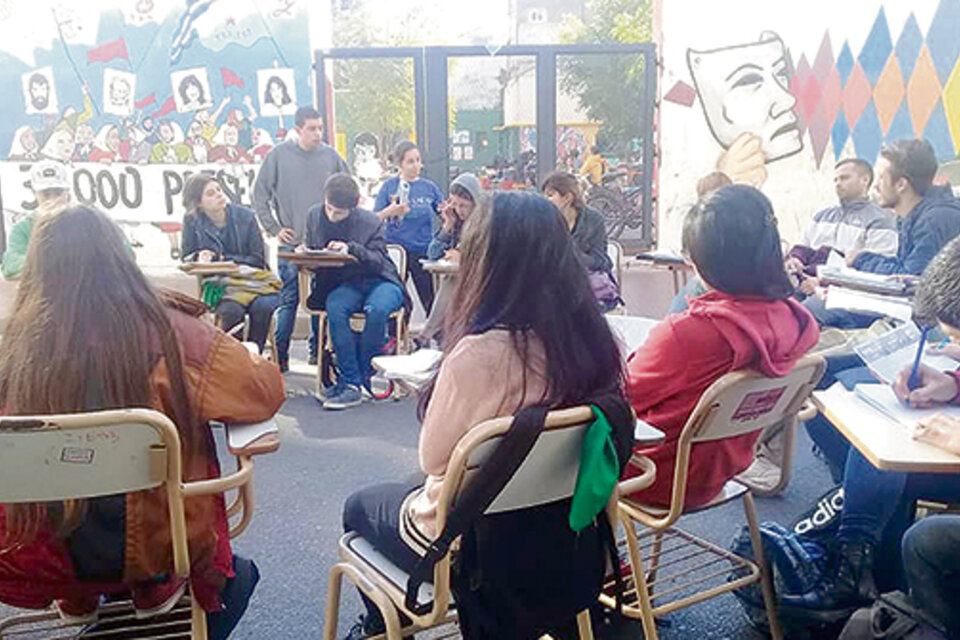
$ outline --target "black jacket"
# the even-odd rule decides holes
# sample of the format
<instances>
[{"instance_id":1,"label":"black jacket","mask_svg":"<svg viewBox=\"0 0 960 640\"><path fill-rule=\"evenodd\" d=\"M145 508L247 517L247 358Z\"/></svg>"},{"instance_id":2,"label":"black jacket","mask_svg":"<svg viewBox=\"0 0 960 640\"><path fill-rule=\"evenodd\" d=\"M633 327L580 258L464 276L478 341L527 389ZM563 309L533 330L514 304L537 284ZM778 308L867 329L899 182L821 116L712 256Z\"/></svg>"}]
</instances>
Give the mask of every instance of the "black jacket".
<instances>
[{"instance_id":1,"label":"black jacket","mask_svg":"<svg viewBox=\"0 0 960 640\"><path fill-rule=\"evenodd\" d=\"M341 284L376 278L392 282L404 289L402 282L395 265L387 253L384 232L384 223L375 215L364 209L354 208L346 219L335 223L328 219L322 205L316 205L308 211L306 239L307 247L311 249L324 249L333 239L347 243L349 253L359 261L336 268L319 268L314 270L315 275L308 302L310 308L319 309L324 307L328 293ZM404 290L405 306L407 297Z\"/></svg>"},{"instance_id":2,"label":"black jacket","mask_svg":"<svg viewBox=\"0 0 960 640\"><path fill-rule=\"evenodd\" d=\"M607 253L606 240L606 233L602 215L595 210L585 207L578 214L577 219L572 230L575 252L579 260L588 272L611 272L613 265Z\"/></svg>"},{"instance_id":3,"label":"black jacket","mask_svg":"<svg viewBox=\"0 0 960 640\"><path fill-rule=\"evenodd\" d=\"M197 252L205 249L214 251L222 259L262 269L266 268L264 245L260 230L252 211L242 206L227 204L227 222L225 227L217 228L206 214L200 211L185 215L181 243L182 261L187 262L195 261Z\"/></svg>"},{"instance_id":4,"label":"black jacket","mask_svg":"<svg viewBox=\"0 0 960 640\"><path fill-rule=\"evenodd\" d=\"M899 244L896 257L885 256L868 252L861 253L854 261L853 267L860 270L881 274L907 274L920 275L930 261L944 245L960 233L960 200L954 197L949 186L936 186L929 189L921 202L904 218L897 220Z\"/></svg>"}]
</instances>

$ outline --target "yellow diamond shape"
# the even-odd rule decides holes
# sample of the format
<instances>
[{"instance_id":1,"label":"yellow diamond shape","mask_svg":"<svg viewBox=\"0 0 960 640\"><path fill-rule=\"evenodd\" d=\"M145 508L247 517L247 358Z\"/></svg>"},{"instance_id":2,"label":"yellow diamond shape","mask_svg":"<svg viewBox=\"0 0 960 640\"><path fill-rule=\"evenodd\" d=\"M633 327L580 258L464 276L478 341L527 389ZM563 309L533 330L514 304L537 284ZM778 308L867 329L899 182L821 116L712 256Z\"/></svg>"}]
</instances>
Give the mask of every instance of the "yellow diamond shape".
<instances>
[{"instance_id":1,"label":"yellow diamond shape","mask_svg":"<svg viewBox=\"0 0 960 640\"><path fill-rule=\"evenodd\" d=\"M895 56L891 55L875 86L873 95L879 121L884 135L888 132L905 94L903 77Z\"/></svg>"},{"instance_id":2,"label":"yellow diamond shape","mask_svg":"<svg viewBox=\"0 0 960 640\"><path fill-rule=\"evenodd\" d=\"M955 148L959 148L960 142L960 61L958 61L944 87L943 96L943 101L948 124Z\"/></svg>"}]
</instances>

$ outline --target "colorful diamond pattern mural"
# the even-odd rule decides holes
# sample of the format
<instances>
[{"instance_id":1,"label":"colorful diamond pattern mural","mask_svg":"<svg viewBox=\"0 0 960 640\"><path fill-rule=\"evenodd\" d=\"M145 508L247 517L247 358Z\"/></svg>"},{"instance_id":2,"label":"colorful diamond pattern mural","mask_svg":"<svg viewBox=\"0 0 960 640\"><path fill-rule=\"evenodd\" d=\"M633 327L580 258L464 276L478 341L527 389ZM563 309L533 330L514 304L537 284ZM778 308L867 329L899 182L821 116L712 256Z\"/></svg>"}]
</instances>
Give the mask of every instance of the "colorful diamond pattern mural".
<instances>
[{"instance_id":1,"label":"colorful diamond pattern mural","mask_svg":"<svg viewBox=\"0 0 960 640\"><path fill-rule=\"evenodd\" d=\"M820 164L830 142L837 160L852 140L855 155L874 162L883 142L906 137L922 137L931 141L940 160L953 160L960 149L960 34L960 0L939 0L937 11L927 34L923 35L916 16L911 13L894 39L885 11L881 7L860 52L852 51L849 42L843 42L835 56L829 33L825 33L811 65L805 55L800 56L789 87L797 100L796 112L802 132L808 133L815 159Z\"/></svg>"},{"instance_id":2,"label":"colorful diamond pattern mural","mask_svg":"<svg viewBox=\"0 0 960 640\"><path fill-rule=\"evenodd\" d=\"M901 71L895 56L891 56L874 87L873 99L883 133L887 133L905 95L905 88Z\"/></svg>"}]
</instances>

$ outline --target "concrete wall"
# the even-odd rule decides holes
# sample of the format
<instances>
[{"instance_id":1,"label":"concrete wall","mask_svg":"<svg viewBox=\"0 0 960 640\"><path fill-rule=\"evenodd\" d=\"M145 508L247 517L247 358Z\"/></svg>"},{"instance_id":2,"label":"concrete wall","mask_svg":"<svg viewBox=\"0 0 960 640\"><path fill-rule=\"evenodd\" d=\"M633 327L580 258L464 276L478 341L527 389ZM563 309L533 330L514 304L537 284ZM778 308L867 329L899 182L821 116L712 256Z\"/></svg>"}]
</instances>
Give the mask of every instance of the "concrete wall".
<instances>
[{"instance_id":1,"label":"concrete wall","mask_svg":"<svg viewBox=\"0 0 960 640\"><path fill-rule=\"evenodd\" d=\"M960 0L859 0L855 2L816 0L794 4L764 0L729 0L723 3L700 0L664 0L659 3L657 21L662 59L660 130L659 227L661 248L678 249L681 216L693 198L697 178L719 168L738 181L758 186L771 198L777 211L782 235L793 242L813 213L835 201L832 185L833 164L843 157L857 156L874 163L882 143L905 137L922 137L930 140L943 164L955 160L960 144L960 14Z\"/></svg>"}]
</instances>

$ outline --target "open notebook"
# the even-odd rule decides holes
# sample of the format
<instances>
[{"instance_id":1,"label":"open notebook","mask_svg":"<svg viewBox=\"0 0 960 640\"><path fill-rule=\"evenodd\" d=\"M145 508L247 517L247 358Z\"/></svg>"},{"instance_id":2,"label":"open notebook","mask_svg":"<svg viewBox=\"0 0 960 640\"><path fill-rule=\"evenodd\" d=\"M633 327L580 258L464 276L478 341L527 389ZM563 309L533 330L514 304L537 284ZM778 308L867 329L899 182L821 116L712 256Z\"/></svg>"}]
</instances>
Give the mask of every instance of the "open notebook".
<instances>
[{"instance_id":1,"label":"open notebook","mask_svg":"<svg viewBox=\"0 0 960 640\"><path fill-rule=\"evenodd\" d=\"M960 419L960 407L950 406L941 406L924 409L911 408L900 403L889 385L875 383L855 384L854 391L855 395L872 407L891 419L909 428L913 428L920 420L942 413Z\"/></svg>"},{"instance_id":2,"label":"open notebook","mask_svg":"<svg viewBox=\"0 0 960 640\"><path fill-rule=\"evenodd\" d=\"M884 382L892 383L900 372L913 366L920 338L921 332L913 322L909 322L877 337L854 346L854 350L864 361L870 370ZM952 371L960 367L960 363L950 357L924 352L921 360L924 365L939 371Z\"/></svg>"}]
</instances>

